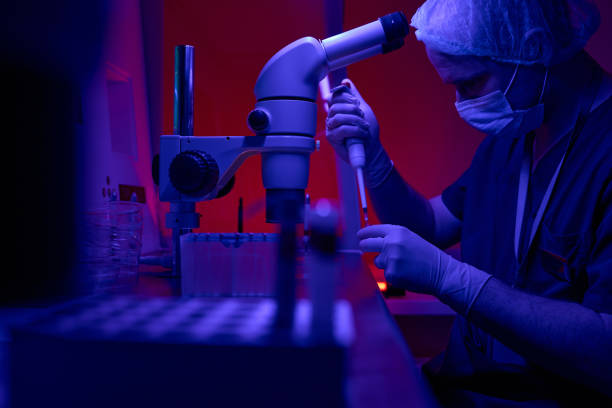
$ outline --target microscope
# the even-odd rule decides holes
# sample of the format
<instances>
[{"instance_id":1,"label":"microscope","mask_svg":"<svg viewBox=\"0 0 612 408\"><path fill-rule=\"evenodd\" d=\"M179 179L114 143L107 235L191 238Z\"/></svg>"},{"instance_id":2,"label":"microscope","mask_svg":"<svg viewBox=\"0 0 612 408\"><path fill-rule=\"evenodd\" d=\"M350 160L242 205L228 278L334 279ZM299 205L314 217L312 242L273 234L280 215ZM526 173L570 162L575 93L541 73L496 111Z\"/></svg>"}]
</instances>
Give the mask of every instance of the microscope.
<instances>
[{"instance_id":1,"label":"microscope","mask_svg":"<svg viewBox=\"0 0 612 408\"><path fill-rule=\"evenodd\" d=\"M395 12L370 23L322 40L311 37L304 37L288 45L275 54L264 66L256 82L254 90L257 102L247 118L248 127L256 134L252 136L215 136L193 137L193 97L189 95L193 82L192 71L193 47L185 46L176 52L175 93L175 135L161 136L159 167L159 200L172 203L165 224L173 230L173 274L180 274L180 235L199 227L199 215L195 211L195 203L218 198L246 158L261 153L263 185L266 191L266 223L281 223L286 202L295 206L296 222L302 222L306 188L308 182L310 154L315 150L316 117L317 109L316 101L319 83L329 72L376 55L390 52L403 46L405 37L410 29L404 13Z\"/></svg>"}]
</instances>

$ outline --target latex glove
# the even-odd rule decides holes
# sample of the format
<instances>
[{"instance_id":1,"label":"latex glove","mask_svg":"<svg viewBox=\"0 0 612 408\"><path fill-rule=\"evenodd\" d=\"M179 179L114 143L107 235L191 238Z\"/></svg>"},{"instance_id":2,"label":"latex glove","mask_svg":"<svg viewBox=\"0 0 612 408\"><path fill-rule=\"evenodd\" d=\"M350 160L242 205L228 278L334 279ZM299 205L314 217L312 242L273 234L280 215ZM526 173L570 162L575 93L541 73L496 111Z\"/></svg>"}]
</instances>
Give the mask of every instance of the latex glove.
<instances>
[{"instance_id":1,"label":"latex glove","mask_svg":"<svg viewBox=\"0 0 612 408\"><path fill-rule=\"evenodd\" d=\"M329 102L329 110L326 122L326 137L338 155L345 161L349 162L345 141L348 138L358 138L363 140L366 159L364 170L365 182L368 187L375 187L382 183L391 172L393 164L384 150L379 138L379 126L372 110L363 98L353 83L348 78L342 81L343 86L334 88L331 92L331 98Z\"/></svg>"},{"instance_id":2,"label":"latex glove","mask_svg":"<svg viewBox=\"0 0 612 408\"><path fill-rule=\"evenodd\" d=\"M377 267L385 270L385 279L391 284L414 292L430 294L435 296L461 314L467 315L473 303L486 282L491 278L489 274L455 259L405 227L393 225L375 225L361 229L357 234L362 252L381 252L374 260Z\"/></svg>"}]
</instances>

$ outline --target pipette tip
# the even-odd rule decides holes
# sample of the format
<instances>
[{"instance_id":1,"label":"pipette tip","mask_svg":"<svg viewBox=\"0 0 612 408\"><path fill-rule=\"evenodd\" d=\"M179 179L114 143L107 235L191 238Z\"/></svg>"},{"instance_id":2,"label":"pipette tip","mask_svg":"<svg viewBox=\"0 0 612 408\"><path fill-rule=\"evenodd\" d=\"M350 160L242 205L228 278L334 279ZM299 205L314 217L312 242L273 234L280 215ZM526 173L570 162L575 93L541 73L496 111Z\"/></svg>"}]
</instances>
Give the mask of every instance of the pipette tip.
<instances>
[{"instance_id":1,"label":"pipette tip","mask_svg":"<svg viewBox=\"0 0 612 408\"><path fill-rule=\"evenodd\" d=\"M369 221L367 207L363 207L363 209L364 223L366 227L369 226Z\"/></svg>"}]
</instances>

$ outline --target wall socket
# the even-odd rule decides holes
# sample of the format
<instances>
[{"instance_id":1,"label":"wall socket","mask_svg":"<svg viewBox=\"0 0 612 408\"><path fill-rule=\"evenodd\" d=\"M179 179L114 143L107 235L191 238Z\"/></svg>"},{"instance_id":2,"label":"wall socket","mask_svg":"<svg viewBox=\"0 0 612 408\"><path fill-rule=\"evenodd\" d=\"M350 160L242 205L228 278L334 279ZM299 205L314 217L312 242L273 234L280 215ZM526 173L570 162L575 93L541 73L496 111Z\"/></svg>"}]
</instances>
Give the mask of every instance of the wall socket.
<instances>
[{"instance_id":1,"label":"wall socket","mask_svg":"<svg viewBox=\"0 0 612 408\"><path fill-rule=\"evenodd\" d=\"M146 199L145 188L142 186L135 186L119 184L118 186L119 190L119 201L133 201L141 203L146 203Z\"/></svg>"}]
</instances>

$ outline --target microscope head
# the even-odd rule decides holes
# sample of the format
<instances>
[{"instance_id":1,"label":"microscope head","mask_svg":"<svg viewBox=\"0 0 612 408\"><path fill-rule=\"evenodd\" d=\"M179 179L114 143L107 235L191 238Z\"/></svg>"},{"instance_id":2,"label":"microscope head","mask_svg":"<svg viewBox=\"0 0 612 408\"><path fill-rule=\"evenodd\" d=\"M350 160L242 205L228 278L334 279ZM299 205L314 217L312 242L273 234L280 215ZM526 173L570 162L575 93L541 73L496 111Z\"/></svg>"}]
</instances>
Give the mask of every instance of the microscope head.
<instances>
[{"instance_id":1,"label":"microscope head","mask_svg":"<svg viewBox=\"0 0 612 408\"><path fill-rule=\"evenodd\" d=\"M247 121L250 128L259 136L275 136L285 138L288 147L304 138L314 139L316 131L316 121L317 107L316 102L318 83L327 74L325 53L319 41L311 37L305 37L286 46L271 58L262 70L255 86L256 105L254 110L249 114ZM282 218L282 210L288 203L302 209L304 205L305 195L309 174L309 153L281 150L262 153L262 173L263 183L266 190L266 223L280 223ZM296 211L300 223L303 218L302 211Z\"/></svg>"}]
</instances>

